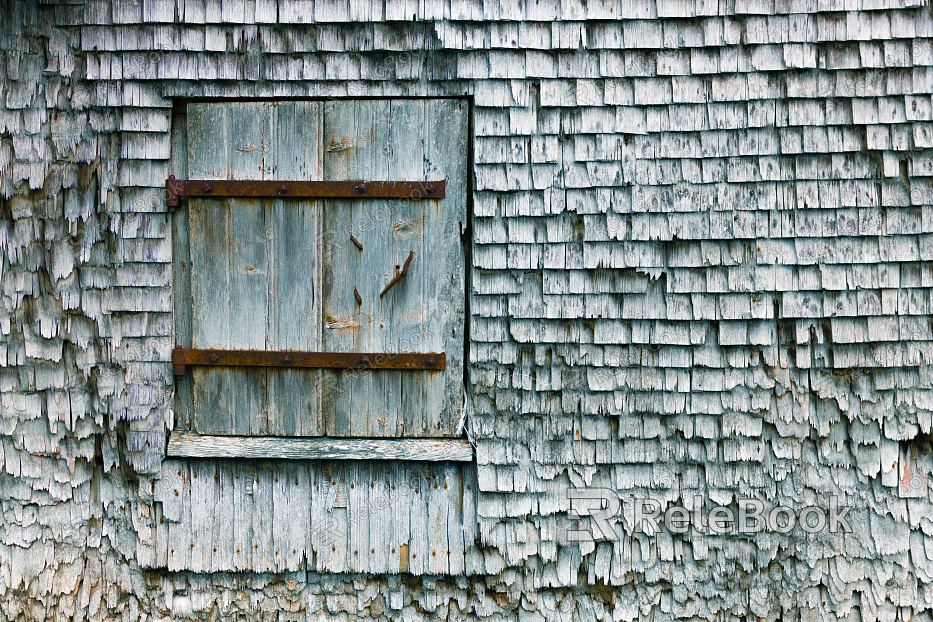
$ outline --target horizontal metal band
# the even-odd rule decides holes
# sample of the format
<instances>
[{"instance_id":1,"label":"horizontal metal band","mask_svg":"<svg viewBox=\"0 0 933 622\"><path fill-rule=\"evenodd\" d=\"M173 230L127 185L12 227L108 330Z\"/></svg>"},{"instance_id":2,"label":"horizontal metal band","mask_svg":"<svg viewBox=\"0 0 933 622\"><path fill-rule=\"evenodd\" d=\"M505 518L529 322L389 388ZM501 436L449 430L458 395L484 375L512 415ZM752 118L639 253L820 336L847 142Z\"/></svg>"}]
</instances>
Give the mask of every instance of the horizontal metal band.
<instances>
[{"instance_id":1,"label":"horizontal metal band","mask_svg":"<svg viewBox=\"0 0 933 622\"><path fill-rule=\"evenodd\" d=\"M443 370L446 365L446 353L358 353L328 352L192 349L176 346L171 355L176 375L184 375L186 366L219 366L297 368L412 370Z\"/></svg>"},{"instance_id":2,"label":"horizontal metal band","mask_svg":"<svg viewBox=\"0 0 933 622\"><path fill-rule=\"evenodd\" d=\"M267 198L315 198L382 199L394 198L414 200L441 199L445 197L446 185L445 180L437 181L286 181L252 180L204 180L178 179L171 176L166 180L167 202L170 207L178 206L181 197L201 198L216 197Z\"/></svg>"},{"instance_id":3,"label":"horizontal metal band","mask_svg":"<svg viewBox=\"0 0 933 622\"><path fill-rule=\"evenodd\" d=\"M464 462L473 460L473 449L468 440L461 438L370 438L235 436L218 436L176 431L170 434L167 451L169 457L204 458L359 460L451 461Z\"/></svg>"}]
</instances>

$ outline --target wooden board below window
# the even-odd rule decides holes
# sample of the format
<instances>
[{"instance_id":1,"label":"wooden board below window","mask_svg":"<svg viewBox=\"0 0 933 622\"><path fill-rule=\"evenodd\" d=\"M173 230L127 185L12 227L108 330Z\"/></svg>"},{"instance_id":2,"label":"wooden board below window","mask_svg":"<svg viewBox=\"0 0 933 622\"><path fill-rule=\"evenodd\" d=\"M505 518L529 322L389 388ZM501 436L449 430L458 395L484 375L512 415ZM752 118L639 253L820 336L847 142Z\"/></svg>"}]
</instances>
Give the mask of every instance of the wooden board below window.
<instances>
[{"instance_id":1,"label":"wooden board below window","mask_svg":"<svg viewBox=\"0 0 933 622\"><path fill-rule=\"evenodd\" d=\"M461 463L269 461L170 459L163 462L150 529L144 530L137 547L141 566L200 572L238 571L261 572L311 571L315 572L436 575L469 575L482 568L482 557L476 550L476 482L474 465Z\"/></svg>"}]
</instances>

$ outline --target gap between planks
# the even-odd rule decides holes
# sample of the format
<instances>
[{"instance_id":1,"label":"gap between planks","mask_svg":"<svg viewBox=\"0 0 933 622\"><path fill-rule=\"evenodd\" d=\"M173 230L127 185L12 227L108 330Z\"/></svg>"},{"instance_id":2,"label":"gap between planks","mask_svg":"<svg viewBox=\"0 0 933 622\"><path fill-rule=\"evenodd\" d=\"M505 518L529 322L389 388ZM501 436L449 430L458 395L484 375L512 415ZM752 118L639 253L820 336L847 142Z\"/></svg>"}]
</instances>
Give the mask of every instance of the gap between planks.
<instances>
[{"instance_id":1,"label":"gap between planks","mask_svg":"<svg viewBox=\"0 0 933 622\"><path fill-rule=\"evenodd\" d=\"M472 445L465 439L441 438L407 439L397 438L387 439L319 437L217 436L183 432L171 432L166 455L172 457L205 458L227 458L319 460L384 460L469 462L473 457Z\"/></svg>"}]
</instances>

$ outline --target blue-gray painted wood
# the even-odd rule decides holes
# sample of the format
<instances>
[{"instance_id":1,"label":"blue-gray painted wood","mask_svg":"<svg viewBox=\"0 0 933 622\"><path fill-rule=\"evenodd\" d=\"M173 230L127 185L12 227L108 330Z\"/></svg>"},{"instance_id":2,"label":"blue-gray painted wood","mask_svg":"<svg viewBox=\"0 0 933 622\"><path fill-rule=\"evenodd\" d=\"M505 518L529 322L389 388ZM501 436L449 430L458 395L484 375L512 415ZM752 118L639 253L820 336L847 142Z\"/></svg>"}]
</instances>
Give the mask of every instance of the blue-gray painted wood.
<instances>
[{"instance_id":1,"label":"blue-gray painted wood","mask_svg":"<svg viewBox=\"0 0 933 622\"><path fill-rule=\"evenodd\" d=\"M329 102L324 107L325 147L324 166L327 179L418 180L448 179L447 194L445 200L326 200L324 228L327 238L323 296L324 318L323 342L325 349L335 351L446 351L448 368L441 372L325 371L325 425L328 435L377 436L456 436L462 410L462 383L464 288L464 254L459 235L466 211L466 104L458 100L370 100ZM406 276L380 298L380 293L412 251L415 255ZM350 239L351 235L361 243L362 250Z\"/></svg>"},{"instance_id":2,"label":"blue-gray painted wood","mask_svg":"<svg viewBox=\"0 0 933 622\"><path fill-rule=\"evenodd\" d=\"M202 348L319 350L321 345L320 278L320 204L316 201L290 201L231 198L190 200L186 209L191 260L191 308L192 346ZM321 178L320 136L321 132L320 104L312 102L192 104L188 106L188 176L209 179L293 179L316 180ZM320 371L217 368L193 369L192 430L215 434L315 435L321 432Z\"/></svg>"},{"instance_id":3,"label":"blue-gray painted wood","mask_svg":"<svg viewBox=\"0 0 933 622\"><path fill-rule=\"evenodd\" d=\"M189 229L187 214L182 212L175 214L172 220L173 253L172 276L172 284L175 338L175 344L191 348L192 331L191 326L191 285ZM185 114L173 114L171 138L172 146L171 174L179 178L187 177L187 126ZM174 411L176 426L182 429L190 429L192 414L192 379L190 375L176 378L175 387L176 395Z\"/></svg>"},{"instance_id":4,"label":"blue-gray painted wood","mask_svg":"<svg viewBox=\"0 0 933 622\"><path fill-rule=\"evenodd\" d=\"M186 258L191 292L180 290L181 319L178 328L189 332L192 347L350 351L446 351L448 367L442 372L276 370L220 368L192 369L192 398L187 397L186 379L178 396L187 429L206 434L222 434L435 437L459 435L463 404L464 251L459 236L466 217L466 103L460 100L378 101L190 104L187 109L187 176L210 179L447 179L448 187L445 200L328 200L322 214L321 202L247 199L189 199L185 230L177 239L179 265ZM414 258L406 276L381 297L381 292L412 252Z\"/></svg>"}]
</instances>

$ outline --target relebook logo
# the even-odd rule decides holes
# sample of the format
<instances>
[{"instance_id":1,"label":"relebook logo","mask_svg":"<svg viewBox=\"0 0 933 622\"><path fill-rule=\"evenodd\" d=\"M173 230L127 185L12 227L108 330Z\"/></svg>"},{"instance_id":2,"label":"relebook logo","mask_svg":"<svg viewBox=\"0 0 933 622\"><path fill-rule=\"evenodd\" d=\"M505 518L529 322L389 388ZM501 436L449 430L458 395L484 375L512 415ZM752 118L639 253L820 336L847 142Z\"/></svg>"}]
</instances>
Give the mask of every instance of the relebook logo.
<instances>
[{"instance_id":1,"label":"relebook logo","mask_svg":"<svg viewBox=\"0 0 933 622\"><path fill-rule=\"evenodd\" d=\"M809 506L793 507L777 504L770 505L756 499L740 499L728 506L711 503L709 498L698 495L691 497L689 506L663 501L659 499L632 497L623 501L613 490L604 488L569 488L566 493L572 504L568 516L574 524L564 530L567 542L618 541L623 533L652 536L662 531L675 534L694 533L718 535L731 534L775 533L788 534L796 529L808 534L823 533L847 533L852 531L847 516L851 508L840 506L836 496L828 496L826 507Z\"/></svg>"}]
</instances>

